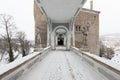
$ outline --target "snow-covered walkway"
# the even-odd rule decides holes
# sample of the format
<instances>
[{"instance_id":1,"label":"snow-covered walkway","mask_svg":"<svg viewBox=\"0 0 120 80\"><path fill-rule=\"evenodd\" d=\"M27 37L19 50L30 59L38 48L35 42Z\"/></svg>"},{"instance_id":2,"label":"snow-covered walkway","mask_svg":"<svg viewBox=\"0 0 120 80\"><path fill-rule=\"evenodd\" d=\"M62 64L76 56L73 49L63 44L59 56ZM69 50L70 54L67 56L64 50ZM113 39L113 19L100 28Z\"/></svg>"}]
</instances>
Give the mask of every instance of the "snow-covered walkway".
<instances>
[{"instance_id":1,"label":"snow-covered walkway","mask_svg":"<svg viewBox=\"0 0 120 80\"><path fill-rule=\"evenodd\" d=\"M76 54L72 52L68 51L53 51L49 52L47 56L41 61L36 64L28 73L24 74L24 76L19 80L103 80L101 76L100 76L91 68L86 64L83 62L82 61L80 57Z\"/></svg>"}]
</instances>

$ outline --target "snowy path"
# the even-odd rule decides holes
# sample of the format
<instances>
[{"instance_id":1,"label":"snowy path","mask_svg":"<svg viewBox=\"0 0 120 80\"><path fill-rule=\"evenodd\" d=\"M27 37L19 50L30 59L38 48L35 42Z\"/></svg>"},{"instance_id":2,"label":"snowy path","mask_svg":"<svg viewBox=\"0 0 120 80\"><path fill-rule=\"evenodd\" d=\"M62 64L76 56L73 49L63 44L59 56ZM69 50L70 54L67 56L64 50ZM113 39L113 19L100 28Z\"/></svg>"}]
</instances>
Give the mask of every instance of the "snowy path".
<instances>
[{"instance_id":1,"label":"snowy path","mask_svg":"<svg viewBox=\"0 0 120 80\"><path fill-rule=\"evenodd\" d=\"M49 52L47 56L40 62L37 62L39 63L35 65L37 66L35 66L26 74L20 79L23 80L103 80L102 77L98 76L95 71L90 68L89 67L89 66L82 62L82 61L78 55L72 52L66 51L52 51L50 52Z\"/></svg>"}]
</instances>

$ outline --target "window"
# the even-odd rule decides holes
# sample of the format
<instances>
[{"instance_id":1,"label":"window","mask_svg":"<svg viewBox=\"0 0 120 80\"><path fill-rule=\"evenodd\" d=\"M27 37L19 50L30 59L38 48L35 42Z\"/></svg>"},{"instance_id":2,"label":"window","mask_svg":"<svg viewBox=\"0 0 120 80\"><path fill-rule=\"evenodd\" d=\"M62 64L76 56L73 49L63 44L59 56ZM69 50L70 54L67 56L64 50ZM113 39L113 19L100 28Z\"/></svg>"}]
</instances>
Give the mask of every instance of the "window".
<instances>
[{"instance_id":1,"label":"window","mask_svg":"<svg viewBox=\"0 0 120 80\"><path fill-rule=\"evenodd\" d=\"M76 31L78 31L78 27L76 25Z\"/></svg>"},{"instance_id":2,"label":"window","mask_svg":"<svg viewBox=\"0 0 120 80\"><path fill-rule=\"evenodd\" d=\"M81 31L81 26L79 25L76 26L76 31Z\"/></svg>"},{"instance_id":3,"label":"window","mask_svg":"<svg viewBox=\"0 0 120 80\"><path fill-rule=\"evenodd\" d=\"M97 16L94 16L94 20L96 17Z\"/></svg>"},{"instance_id":4,"label":"window","mask_svg":"<svg viewBox=\"0 0 120 80\"><path fill-rule=\"evenodd\" d=\"M81 26L79 26L79 31L81 31Z\"/></svg>"}]
</instances>

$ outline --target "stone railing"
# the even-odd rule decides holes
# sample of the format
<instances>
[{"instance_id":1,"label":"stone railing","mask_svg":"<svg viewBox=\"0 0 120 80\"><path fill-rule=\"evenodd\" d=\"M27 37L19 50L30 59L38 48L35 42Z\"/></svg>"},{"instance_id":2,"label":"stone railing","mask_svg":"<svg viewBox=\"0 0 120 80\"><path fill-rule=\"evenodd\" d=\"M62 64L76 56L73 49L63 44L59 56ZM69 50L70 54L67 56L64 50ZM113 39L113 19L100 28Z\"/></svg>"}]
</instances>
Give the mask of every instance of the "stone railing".
<instances>
[{"instance_id":1,"label":"stone railing","mask_svg":"<svg viewBox=\"0 0 120 80\"><path fill-rule=\"evenodd\" d=\"M42 60L45 56L46 54L47 56L47 54L51 49L51 47L46 47L48 48L45 48L42 50L38 52L35 52L29 55L22 58L16 60L12 62L7 65L4 66L0 68L0 80L18 80L22 75L28 71L29 71L29 69L33 67L36 63Z\"/></svg>"},{"instance_id":2,"label":"stone railing","mask_svg":"<svg viewBox=\"0 0 120 80\"><path fill-rule=\"evenodd\" d=\"M103 77L103 80L120 80L120 65L117 64L109 60L101 58L101 57L95 55L88 52L85 52L81 51L78 49L74 47L71 47L71 51L75 52L77 54L81 57L82 61L86 63L87 64L97 72L95 73L97 73Z\"/></svg>"}]
</instances>

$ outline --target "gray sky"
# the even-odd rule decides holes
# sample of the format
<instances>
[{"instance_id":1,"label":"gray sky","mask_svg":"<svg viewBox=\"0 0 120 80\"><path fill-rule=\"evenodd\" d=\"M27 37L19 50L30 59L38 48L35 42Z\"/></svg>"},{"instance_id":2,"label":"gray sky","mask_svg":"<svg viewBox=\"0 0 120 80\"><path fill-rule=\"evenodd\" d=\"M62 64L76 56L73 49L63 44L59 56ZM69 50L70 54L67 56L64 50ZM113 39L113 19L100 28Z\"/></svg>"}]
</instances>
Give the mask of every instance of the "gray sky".
<instances>
[{"instance_id":1,"label":"gray sky","mask_svg":"<svg viewBox=\"0 0 120 80\"><path fill-rule=\"evenodd\" d=\"M107 34L116 33L120 33L120 19L119 21L120 17L120 0L93 0L94 2L94 10L100 11L101 12L100 15L100 35ZM85 7L89 8L90 6L89 5L89 1L91 0L88 0L84 7Z\"/></svg>"},{"instance_id":2,"label":"gray sky","mask_svg":"<svg viewBox=\"0 0 120 80\"><path fill-rule=\"evenodd\" d=\"M18 29L18 31L24 31L26 34L28 39L33 40L34 40L34 30L35 32L34 27L34 21L33 10L33 6L34 0L0 0L0 14L3 13L12 15L14 18L15 24L16 22L16 26Z\"/></svg>"},{"instance_id":3,"label":"gray sky","mask_svg":"<svg viewBox=\"0 0 120 80\"><path fill-rule=\"evenodd\" d=\"M0 0L0 14L3 13L12 15L14 17L16 25L18 27L18 31L19 30L26 32L28 39L34 40L34 23L33 10L33 6L34 0ZM120 20L119 21L120 17L120 0L94 0L94 10L100 11L101 12L100 15L100 35L107 34L116 33L120 33L120 22L119 24ZM89 8L90 6L89 1L91 0L87 0L87 2L84 6L84 7Z\"/></svg>"}]
</instances>

